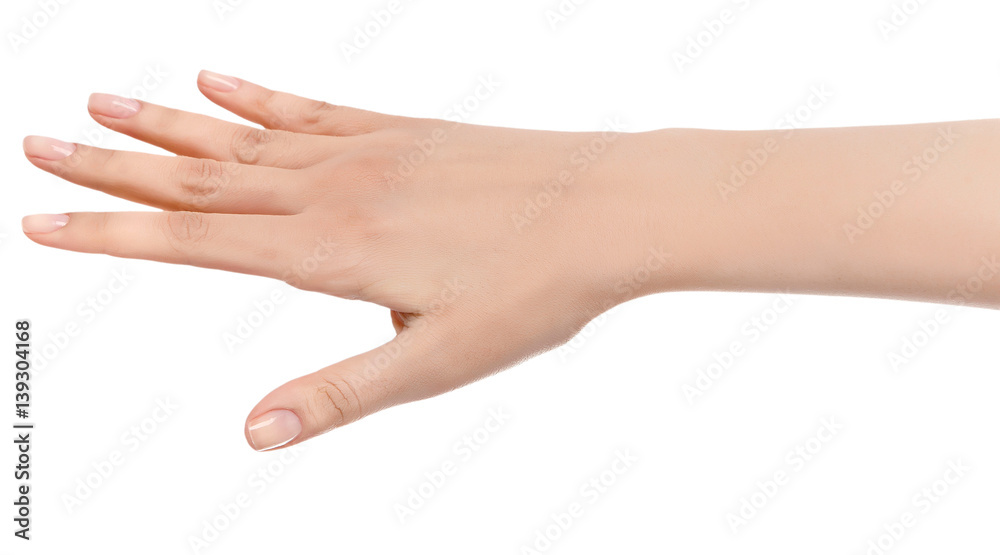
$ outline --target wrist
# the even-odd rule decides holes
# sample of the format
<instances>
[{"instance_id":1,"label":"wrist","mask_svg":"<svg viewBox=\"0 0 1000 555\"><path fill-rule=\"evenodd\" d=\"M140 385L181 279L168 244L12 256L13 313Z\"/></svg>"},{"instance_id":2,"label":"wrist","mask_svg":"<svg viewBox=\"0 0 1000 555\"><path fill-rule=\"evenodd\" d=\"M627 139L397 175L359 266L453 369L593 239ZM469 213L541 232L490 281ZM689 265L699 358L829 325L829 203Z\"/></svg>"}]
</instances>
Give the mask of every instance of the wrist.
<instances>
[{"instance_id":1,"label":"wrist","mask_svg":"<svg viewBox=\"0 0 1000 555\"><path fill-rule=\"evenodd\" d=\"M601 200L603 209L616 214L615 243L610 249L612 265L605 284L608 297L616 304L654 293L703 288L713 259L711 250L706 250L705 234L712 233L713 189L698 184L711 184L715 169L714 155L719 132L693 129L665 129L627 135L618 145L615 173L620 178L606 180L607 196Z\"/></svg>"}]
</instances>

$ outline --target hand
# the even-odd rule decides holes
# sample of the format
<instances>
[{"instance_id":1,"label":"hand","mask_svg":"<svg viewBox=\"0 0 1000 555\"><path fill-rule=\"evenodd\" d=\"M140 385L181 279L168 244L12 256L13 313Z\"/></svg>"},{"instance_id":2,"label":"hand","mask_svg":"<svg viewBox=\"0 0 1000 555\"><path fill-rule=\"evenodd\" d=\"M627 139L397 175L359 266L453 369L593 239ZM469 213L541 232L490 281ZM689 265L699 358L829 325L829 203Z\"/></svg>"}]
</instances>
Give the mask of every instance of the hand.
<instances>
[{"instance_id":1,"label":"hand","mask_svg":"<svg viewBox=\"0 0 1000 555\"><path fill-rule=\"evenodd\" d=\"M32 164L74 183L158 208L162 212L80 213L27 216L22 223L27 236L39 244L69 250L214 268L280 279L302 289L377 303L390 309L397 336L384 346L286 383L265 397L248 415L247 441L258 451L295 444L386 407L439 394L509 366L570 339L591 317L640 293L643 264L664 265L666 255L634 239L643 223L623 224L638 205L624 186L644 178L627 153L637 151L642 135L524 131L384 115L275 92L243 80L202 71L197 85L212 102L266 129L236 124L135 100L94 94L88 107L93 118L106 127L173 152L177 157L108 150L37 137L26 137L23 148Z\"/></svg>"}]
</instances>

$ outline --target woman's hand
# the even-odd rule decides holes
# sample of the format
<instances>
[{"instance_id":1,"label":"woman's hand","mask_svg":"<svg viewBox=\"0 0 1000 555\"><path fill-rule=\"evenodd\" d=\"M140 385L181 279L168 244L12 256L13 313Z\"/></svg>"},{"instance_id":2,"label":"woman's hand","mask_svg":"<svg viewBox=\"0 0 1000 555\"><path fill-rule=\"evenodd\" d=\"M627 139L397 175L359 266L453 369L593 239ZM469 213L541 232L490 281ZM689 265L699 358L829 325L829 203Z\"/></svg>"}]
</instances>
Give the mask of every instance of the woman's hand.
<instances>
[{"instance_id":1,"label":"woman's hand","mask_svg":"<svg viewBox=\"0 0 1000 555\"><path fill-rule=\"evenodd\" d=\"M297 443L381 409L459 387L568 340L590 319L619 303L656 291L703 289L875 296L1000 307L1000 188L995 186L1000 120L788 131L665 130L648 133L563 133L504 129L377 114L275 92L239 79L202 72L198 86L211 101L265 128L249 127L133 100L95 94L89 103L92 116L102 125L181 155L174 157L106 150L37 137L25 138L24 150L33 164L76 183L164 210L160 212L91 213L27 216L22 225L32 241L59 248L207 267L283 279L296 287L388 306L398 335L386 345L287 383L264 398L247 418L247 439L258 451Z\"/></svg>"},{"instance_id":2,"label":"woman's hand","mask_svg":"<svg viewBox=\"0 0 1000 555\"><path fill-rule=\"evenodd\" d=\"M221 269L280 279L302 289L373 302L389 308L398 335L386 345L289 382L266 396L248 415L246 435L253 448L262 450L295 444L386 407L431 396L465 384L568 340L590 319L614 305L639 295L653 271L665 272L670 259L661 246L642 243L643 202L627 194L632 184L649 177L640 172L652 149L641 135L523 131L384 115L275 92L242 80L202 71L197 82L202 93L218 105L265 128L249 127L135 100L94 94L88 108L99 124L180 155L163 156L103 149L38 137L26 137L23 147L31 163L74 183L158 208L163 212L79 213L28 216L22 226L34 242L57 248Z\"/></svg>"}]
</instances>

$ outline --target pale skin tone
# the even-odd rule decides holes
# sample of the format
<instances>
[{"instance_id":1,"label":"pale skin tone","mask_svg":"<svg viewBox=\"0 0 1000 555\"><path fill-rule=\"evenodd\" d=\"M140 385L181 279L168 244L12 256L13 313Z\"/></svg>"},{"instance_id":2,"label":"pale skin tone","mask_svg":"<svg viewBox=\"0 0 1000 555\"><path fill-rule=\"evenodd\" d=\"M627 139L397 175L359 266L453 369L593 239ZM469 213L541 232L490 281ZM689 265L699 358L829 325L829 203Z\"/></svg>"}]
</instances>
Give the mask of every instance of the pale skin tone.
<instances>
[{"instance_id":1,"label":"pale skin tone","mask_svg":"<svg viewBox=\"0 0 1000 555\"><path fill-rule=\"evenodd\" d=\"M560 133L498 128L380 114L275 92L241 79L202 72L197 83L205 97L251 123L242 125L134 100L94 94L88 108L98 124L170 151L178 156L113 151L37 137L25 138L25 152L30 162L71 182L160 209L154 211L26 216L24 231L35 243L63 249L214 268L280 279L302 289L376 303L390 309L397 336L388 344L286 383L263 398L247 417L246 437L257 450L288 447L391 406L436 395L491 374L569 340L593 317L617 304L651 293L682 290L778 291L907 299L997 308L1000 304L1000 155L1000 120L894 126L788 131L719 131L676 129L639 133Z\"/></svg>"}]
</instances>

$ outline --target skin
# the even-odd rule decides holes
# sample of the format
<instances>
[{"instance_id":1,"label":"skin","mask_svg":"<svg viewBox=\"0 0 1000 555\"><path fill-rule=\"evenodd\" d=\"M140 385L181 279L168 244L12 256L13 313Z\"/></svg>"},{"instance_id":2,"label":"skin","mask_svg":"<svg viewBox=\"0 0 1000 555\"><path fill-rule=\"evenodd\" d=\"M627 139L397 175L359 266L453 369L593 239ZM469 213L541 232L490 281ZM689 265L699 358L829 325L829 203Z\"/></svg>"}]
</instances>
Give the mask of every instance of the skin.
<instances>
[{"instance_id":1,"label":"skin","mask_svg":"<svg viewBox=\"0 0 1000 555\"><path fill-rule=\"evenodd\" d=\"M999 120L859 128L738 132L678 129L641 133L560 133L487 127L379 114L275 92L241 79L201 72L197 86L210 101L261 127L241 125L139 101L92 95L89 113L100 124L178 155L164 156L101 149L36 137L25 138L25 152L32 164L71 182L151 206L163 211L27 216L23 225L27 236L39 244L69 250L192 265L281 279L302 289L376 303L389 308L397 336L385 345L288 382L268 395L248 414L246 436L252 448L263 450L293 445L387 407L433 396L494 373L571 339L589 320L613 306L650 293L684 290L764 291L884 297L991 307L1000 306L1000 217Z\"/></svg>"}]
</instances>

